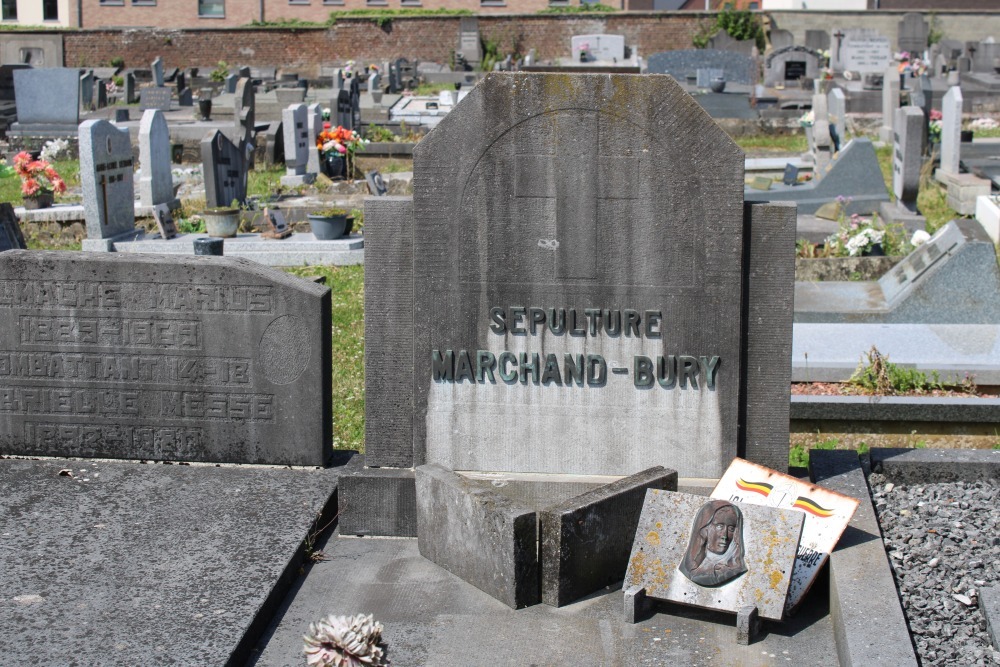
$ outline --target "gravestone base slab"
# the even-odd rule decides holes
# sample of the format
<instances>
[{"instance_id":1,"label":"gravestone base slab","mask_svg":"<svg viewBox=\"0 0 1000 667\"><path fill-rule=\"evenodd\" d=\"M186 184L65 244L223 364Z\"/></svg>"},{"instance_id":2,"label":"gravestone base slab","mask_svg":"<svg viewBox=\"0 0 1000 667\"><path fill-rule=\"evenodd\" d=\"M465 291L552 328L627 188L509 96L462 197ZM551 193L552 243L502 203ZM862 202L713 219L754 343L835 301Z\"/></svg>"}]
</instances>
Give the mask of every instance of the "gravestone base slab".
<instances>
[{"instance_id":1,"label":"gravestone base slab","mask_svg":"<svg viewBox=\"0 0 1000 667\"><path fill-rule=\"evenodd\" d=\"M352 234L341 239L327 241L317 240L312 233L296 233L289 237L278 240L264 238L261 234L243 234L224 240L224 256L241 257L269 266L278 267L312 265L351 265L362 264L364 260L364 238L358 234ZM126 239L114 243L113 251L123 253L146 253L170 255L194 255L194 241L208 237L208 234L182 234L166 241L155 234Z\"/></svg>"},{"instance_id":2,"label":"gravestone base slab","mask_svg":"<svg viewBox=\"0 0 1000 667\"><path fill-rule=\"evenodd\" d=\"M81 249L88 252L115 252L115 243L120 243L133 241L143 236L144 231L136 229L118 235L113 237L103 238L89 238L83 239Z\"/></svg>"},{"instance_id":3,"label":"gravestone base slab","mask_svg":"<svg viewBox=\"0 0 1000 667\"><path fill-rule=\"evenodd\" d=\"M21 207L15 208L15 212L21 221L31 223L58 222L72 222L85 220L85 214L83 205L71 204L57 204L51 207L43 209L25 209ZM136 200L135 205L135 218L153 217L155 206L145 206ZM181 207L180 199L175 198L166 203L170 210L175 210Z\"/></svg>"},{"instance_id":4,"label":"gravestone base slab","mask_svg":"<svg viewBox=\"0 0 1000 667\"><path fill-rule=\"evenodd\" d=\"M308 534L335 516L338 469L291 469L255 466L228 467L149 464L92 460L41 460L9 459L0 461L0 485L4 490L4 510L0 510L0 555L4 564L0 579L5 601L0 607L0 661L4 664L66 664L70 654L81 664L124 665L140 663L220 665L244 663L298 574Z\"/></svg>"},{"instance_id":5,"label":"gravestone base slab","mask_svg":"<svg viewBox=\"0 0 1000 667\"><path fill-rule=\"evenodd\" d=\"M880 204L878 209L879 217L884 224L902 224L910 233L919 230L924 230L926 225L926 218L918 213L910 210L896 202L884 202Z\"/></svg>"},{"instance_id":6,"label":"gravestone base slab","mask_svg":"<svg viewBox=\"0 0 1000 667\"><path fill-rule=\"evenodd\" d=\"M281 185L285 187L297 187L306 185L310 185L315 182L317 174L308 173L301 175L290 175L282 176L280 180Z\"/></svg>"},{"instance_id":7,"label":"gravestone base slab","mask_svg":"<svg viewBox=\"0 0 1000 667\"><path fill-rule=\"evenodd\" d=\"M957 174L947 176L944 182L947 188L947 205L961 215L975 215L978 196L988 196L991 192L991 182L987 179L979 178L972 174Z\"/></svg>"}]
</instances>

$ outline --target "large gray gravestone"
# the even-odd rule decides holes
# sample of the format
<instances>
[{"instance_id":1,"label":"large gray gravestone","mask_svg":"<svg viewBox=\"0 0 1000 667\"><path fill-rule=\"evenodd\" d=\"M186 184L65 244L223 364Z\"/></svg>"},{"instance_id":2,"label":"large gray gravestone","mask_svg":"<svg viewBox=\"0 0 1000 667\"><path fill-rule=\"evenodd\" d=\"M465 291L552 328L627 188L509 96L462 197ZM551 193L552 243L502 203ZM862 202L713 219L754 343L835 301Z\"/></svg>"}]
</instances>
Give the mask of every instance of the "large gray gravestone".
<instances>
[{"instance_id":1,"label":"large gray gravestone","mask_svg":"<svg viewBox=\"0 0 1000 667\"><path fill-rule=\"evenodd\" d=\"M239 203L245 202L247 191L247 171L245 165L246 152L231 141L221 132L217 130L203 138L200 145L206 196L206 202L209 207L229 207L235 199Z\"/></svg>"},{"instance_id":2,"label":"large gray gravestone","mask_svg":"<svg viewBox=\"0 0 1000 667\"><path fill-rule=\"evenodd\" d=\"M330 290L244 259L26 251L0 253L0 454L308 465L322 465L330 452Z\"/></svg>"},{"instance_id":3,"label":"large gray gravestone","mask_svg":"<svg viewBox=\"0 0 1000 667\"><path fill-rule=\"evenodd\" d=\"M960 86L952 86L944 96L942 104L942 121L940 171L947 175L955 175L959 173L963 96Z\"/></svg>"},{"instance_id":4,"label":"large gray gravestone","mask_svg":"<svg viewBox=\"0 0 1000 667\"><path fill-rule=\"evenodd\" d=\"M764 79L764 84L769 87L780 85L786 86L794 83L804 78L811 79L817 78L819 73L819 57L816 52L802 46L789 46L782 49L776 49L765 58Z\"/></svg>"},{"instance_id":5,"label":"large gray gravestone","mask_svg":"<svg viewBox=\"0 0 1000 667\"><path fill-rule=\"evenodd\" d=\"M164 73L164 67L162 59L158 55L151 64L151 69L153 78L153 82L156 87L163 87L165 82Z\"/></svg>"},{"instance_id":6,"label":"large gray gravestone","mask_svg":"<svg viewBox=\"0 0 1000 667\"><path fill-rule=\"evenodd\" d=\"M13 72L13 77L18 125L25 126L37 125L68 126L76 127L79 123L80 108L79 103L80 77L77 70L68 68L51 68L49 69L18 69Z\"/></svg>"},{"instance_id":7,"label":"large gray gravestone","mask_svg":"<svg viewBox=\"0 0 1000 667\"><path fill-rule=\"evenodd\" d=\"M478 23L478 18L474 16L460 18L458 47L457 52L462 55L466 62L470 65L474 67L478 66L482 60L482 43ZM369 80L369 90L373 89Z\"/></svg>"},{"instance_id":8,"label":"large gray gravestone","mask_svg":"<svg viewBox=\"0 0 1000 667\"><path fill-rule=\"evenodd\" d=\"M152 206L173 201L173 185L171 167L171 147L168 127L162 112L158 110L147 110L143 114L140 124L139 139L139 148L141 175L139 180L140 202L143 206Z\"/></svg>"},{"instance_id":9,"label":"large gray gravestone","mask_svg":"<svg viewBox=\"0 0 1000 667\"><path fill-rule=\"evenodd\" d=\"M881 36L860 36L858 37L848 37L844 42L842 48L842 55L843 69L863 73L883 72L892 61L892 53L889 39Z\"/></svg>"},{"instance_id":10,"label":"large gray gravestone","mask_svg":"<svg viewBox=\"0 0 1000 667\"><path fill-rule=\"evenodd\" d=\"M313 182L316 174L308 172L309 147L307 108L305 104L297 104L288 107L282 111L282 120L284 136L284 146L286 170L286 175L281 178L282 185L293 187Z\"/></svg>"},{"instance_id":11,"label":"large gray gravestone","mask_svg":"<svg viewBox=\"0 0 1000 667\"><path fill-rule=\"evenodd\" d=\"M912 12L904 15L903 19L898 24L898 31L897 42L898 50L908 52L917 57L922 57L928 46L929 26L921 13Z\"/></svg>"},{"instance_id":12,"label":"large gray gravestone","mask_svg":"<svg viewBox=\"0 0 1000 667\"><path fill-rule=\"evenodd\" d=\"M254 154L253 147L255 127L255 93L251 78L240 78L236 85L234 100L234 114L236 134L236 144L247 151L246 160L246 169L254 169Z\"/></svg>"},{"instance_id":13,"label":"large gray gravestone","mask_svg":"<svg viewBox=\"0 0 1000 667\"><path fill-rule=\"evenodd\" d=\"M741 399L743 344L749 359L762 359L762 345L784 348L790 335L790 249L794 244L794 206L769 204L743 209L743 153L672 78L665 76L506 74L490 74L415 150L413 203L389 196L366 201L366 252L373 270L366 278L366 463L383 469L346 481L345 494L363 493L382 483L399 483L386 471L434 462L449 469L625 476L654 465L669 465L685 477L717 477L739 450L780 467L787 458L787 433L779 433L788 393L786 364L749 363L747 372L769 375L750 382L771 399ZM740 290L748 288L750 310L760 314L742 320ZM652 439L642 434L650 423L671 424ZM345 519L364 534L364 516ZM740 429L741 402L746 405L747 427ZM779 327L762 337L755 326Z\"/></svg>"},{"instance_id":14,"label":"large gray gravestone","mask_svg":"<svg viewBox=\"0 0 1000 667\"><path fill-rule=\"evenodd\" d=\"M882 91L882 123L879 136L883 142L891 142L893 138L893 129L895 121L895 115L900 105L900 80L898 70L895 66L890 66L885 70Z\"/></svg>"},{"instance_id":15,"label":"large gray gravestone","mask_svg":"<svg viewBox=\"0 0 1000 667\"><path fill-rule=\"evenodd\" d=\"M99 245L106 239L114 239L133 232L135 227L134 198L134 174L132 148L128 130L116 126L105 120L87 120L80 124L79 136L80 176L88 240L96 240ZM97 246L88 249L111 249Z\"/></svg>"}]
</instances>

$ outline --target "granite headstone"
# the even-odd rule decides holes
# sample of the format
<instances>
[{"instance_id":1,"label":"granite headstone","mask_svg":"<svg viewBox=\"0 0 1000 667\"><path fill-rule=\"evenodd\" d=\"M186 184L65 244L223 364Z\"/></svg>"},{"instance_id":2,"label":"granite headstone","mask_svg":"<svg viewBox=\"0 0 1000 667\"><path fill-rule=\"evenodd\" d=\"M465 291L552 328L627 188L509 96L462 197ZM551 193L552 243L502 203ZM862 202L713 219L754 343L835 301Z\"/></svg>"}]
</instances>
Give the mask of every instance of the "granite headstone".
<instances>
[{"instance_id":1,"label":"granite headstone","mask_svg":"<svg viewBox=\"0 0 1000 667\"><path fill-rule=\"evenodd\" d=\"M18 69L13 72L13 76L18 124L24 126L38 125L69 126L76 128L79 124L80 110L79 101L80 77L77 70L69 68L46 68L44 69Z\"/></svg>"},{"instance_id":2,"label":"granite headstone","mask_svg":"<svg viewBox=\"0 0 1000 667\"><path fill-rule=\"evenodd\" d=\"M321 104L312 104L307 106L308 154L306 172L318 175L321 171L320 154L316 140L323 128L323 113Z\"/></svg>"},{"instance_id":3,"label":"granite headstone","mask_svg":"<svg viewBox=\"0 0 1000 667\"><path fill-rule=\"evenodd\" d=\"M88 239L110 239L135 231L133 154L128 129L120 128L105 120L87 120L80 124L79 134L80 177Z\"/></svg>"},{"instance_id":4,"label":"granite headstone","mask_svg":"<svg viewBox=\"0 0 1000 667\"><path fill-rule=\"evenodd\" d=\"M881 142L893 142L896 113L900 106L900 97L901 87L899 74L896 66L890 66L885 70L882 89L882 124L879 135Z\"/></svg>"},{"instance_id":5,"label":"granite headstone","mask_svg":"<svg viewBox=\"0 0 1000 667\"><path fill-rule=\"evenodd\" d=\"M960 86L952 86L944 96L942 104L940 170L946 175L955 175L959 174L963 99L963 95Z\"/></svg>"},{"instance_id":6,"label":"granite headstone","mask_svg":"<svg viewBox=\"0 0 1000 667\"><path fill-rule=\"evenodd\" d=\"M803 46L792 46L776 50L769 54L765 59L764 82L766 86L787 85L791 82L798 82L801 78L816 79L819 72L819 57L817 53Z\"/></svg>"},{"instance_id":7,"label":"granite headstone","mask_svg":"<svg viewBox=\"0 0 1000 667\"><path fill-rule=\"evenodd\" d=\"M217 130L208 134L200 143L200 148L206 196L206 202L209 207L229 207L234 200L241 204L246 200L248 172L245 165L246 153L221 132Z\"/></svg>"},{"instance_id":8,"label":"granite headstone","mask_svg":"<svg viewBox=\"0 0 1000 667\"><path fill-rule=\"evenodd\" d=\"M5 454L302 465L322 465L330 453L330 289L247 260L101 253L13 251L0 254L0 453Z\"/></svg>"},{"instance_id":9,"label":"granite headstone","mask_svg":"<svg viewBox=\"0 0 1000 667\"><path fill-rule=\"evenodd\" d=\"M297 104L284 109L282 113L283 124L286 173L281 179L282 185L293 187L313 182L315 175L308 172L308 151L309 147L307 109L306 104Z\"/></svg>"},{"instance_id":10,"label":"granite headstone","mask_svg":"<svg viewBox=\"0 0 1000 667\"><path fill-rule=\"evenodd\" d=\"M144 112L140 123L139 138L139 153L141 174L139 180L140 203L144 206L153 206L170 202L174 197L171 164L171 146L168 126L162 111L150 109Z\"/></svg>"},{"instance_id":11,"label":"granite headstone","mask_svg":"<svg viewBox=\"0 0 1000 667\"><path fill-rule=\"evenodd\" d=\"M253 169L254 165L253 151L255 126L255 98L254 87L250 79L243 77L237 83L234 98L234 114L236 134L236 144L247 151L246 169Z\"/></svg>"},{"instance_id":12,"label":"granite headstone","mask_svg":"<svg viewBox=\"0 0 1000 667\"><path fill-rule=\"evenodd\" d=\"M754 59L737 52L709 49L690 49L663 52L650 55L647 61L647 69L650 74L669 74L682 83L689 77L696 76L697 70L706 68L723 70L726 81L745 85L755 85L760 81L758 66Z\"/></svg>"},{"instance_id":13,"label":"granite headstone","mask_svg":"<svg viewBox=\"0 0 1000 667\"><path fill-rule=\"evenodd\" d=\"M151 64L151 69L153 81L155 87L163 87L165 83L163 59L158 55Z\"/></svg>"}]
</instances>

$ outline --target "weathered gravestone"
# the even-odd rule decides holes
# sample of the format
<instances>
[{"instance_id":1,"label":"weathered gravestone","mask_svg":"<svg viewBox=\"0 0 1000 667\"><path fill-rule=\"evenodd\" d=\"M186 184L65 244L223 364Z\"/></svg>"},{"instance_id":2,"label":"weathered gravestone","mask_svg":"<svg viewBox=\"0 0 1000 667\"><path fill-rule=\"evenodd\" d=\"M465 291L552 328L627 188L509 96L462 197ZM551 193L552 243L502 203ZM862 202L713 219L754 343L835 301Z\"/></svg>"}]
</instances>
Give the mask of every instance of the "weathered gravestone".
<instances>
[{"instance_id":1,"label":"weathered gravestone","mask_svg":"<svg viewBox=\"0 0 1000 667\"><path fill-rule=\"evenodd\" d=\"M248 175L245 163L246 152L231 141L221 132L216 130L202 139L200 146L207 205L211 207L229 207L234 200L242 204L246 200Z\"/></svg>"},{"instance_id":2,"label":"weathered gravestone","mask_svg":"<svg viewBox=\"0 0 1000 667\"><path fill-rule=\"evenodd\" d=\"M896 113L893 145L892 186L897 201L881 203L879 210L881 219L888 223L902 223L910 230L923 229L926 220L918 213L917 200L922 162L922 130L924 123L924 114L918 107L909 106L898 109Z\"/></svg>"},{"instance_id":3,"label":"weathered gravestone","mask_svg":"<svg viewBox=\"0 0 1000 667\"><path fill-rule=\"evenodd\" d=\"M253 152L255 125L255 98L254 87L250 79L243 77L237 83L234 98L234 114L236 134L236 143L242 148L247 149L246 169L254 169L254 156Z\"/></svg>"},{"instance_id":4,"label":"weathered gravestone","mask_svg":"<svg viewBox=\"0 0 1000 667\"><path fill-rule=\"evenodd\" d=\"M177 236L177 228L170 209L167 204L156 204L153 209L153 213L155 221L162 239L168 240Z\"/></svg>"},{"instance_id":5,"label":"weathered gravestone","mask_svg":"<svg viewBox=\"0 0 1000 667\"><path fill-rule=\"evenodd\" d=\"M477 17L460 17L458 47L456 51L470 65L474 68L480 64L482 60L482 44Z\"/></svg>"},{"instance_id":6,"label":"weathered gravestone","mask_svg":"<svg viewBox=\"0 0 1000 667\"><path fill-rule=\"evenodd\" d=\"M79 100L80 78L78 70L67 68L47 68L45 69L18 69L13 72L16 108L18 120L12 126L12 130L30 133L41 131L70 131L75 132L79 124L80 110Z\"/></svg>"},{"instance_id":7,"label":"weathered gravestone","mask_svg":"<svg viewBox=\"0 0 1000 667\"><path fill-rule=\"evenodd\" d=\"M366 452L368 469L341 482L346 506L341 525L344 533L414 534L412 467L432 462L449 469L624 476L657 464L671 466L683 477L718 477L737 451L779 467L787 462L787 364L778 360L788 356L794 206L764 204L743 209L743 153L672 78L666 76L495 74L488 77L414 149L414 200L386 197L366 201L366 252L373 270L366 278ZM393 510L374 510L364 498L382 498ZM652 438L645 436L649 424L672 424Z\"/></svg>"},{"instance_id":8,"label":"weathered gravestone","mask_svg":"<svg viewBox=\"0 0 1000 667\"><path fill-rule=\"evenodd\" d=\"M0 252L8 250L26 249L27 247L17 218L14 212L13 205L6 202L0 203Z\"/></svg>"},{"instance_id":9,"label":"weathered gravestone","mask_svg":"<svg viewBox=\"0 0 1000 667\"><path fill-rule=\"evenodd\" d=\"M309 143L308 132L307 107L303 104L297 104L284 109L282 113L286 175L281 178L282 185L293 187L311 183L315 180L316 174L307 172Z\"/></svg>"},{"instance_id":10,"label":"weathered gravestone","mask_svg":"<svg viewBox=\"0 0 1000 667\"><path fill-rule=\"evenodd\" d=\"M139 100L136 94L136 80L134 74L131 72L127 72L124 77L124 100L126 104L136 104Z\"/></svg>"},{"instance_id":11,"label":"weathered gravestone","mask_svg":"<svg viewBox=\"0 0 1000 667\"><path fill-rule=\"evenodd\" d=\"M898 24L897 46L899 51L909 53L916 57L922 57L928 46L929 26L921 13L912 12L905 14L903 18Z\"/></svg>"},{"instance_id":12,"label":"weathered gravestone","mask_svg":"<svg viewBox=\"0 0 1000 667\"><path fill-rule=\"evenodd\" d=\"M143 206L153 206L170 202L174 199L171 165L171 147L168 127L162 112L158 110L147 110L143 114L140 124L139 139L139 148L141 175L139 180L140 202Z\"/></svg>"},{"instance_id":13,"label":"weathered gravestone","mask_svg":"<svg viewBox=\"0 0 1000 667\"><path fill-rule=\"evenodd\" d=\"M952 86L943 98L942 109L942 118L940 172L944 175L950 176L959 174L963 96L960 86Z\"/></svg>"},{"instance_id":14,"label":"weathered gravestone","mask_svg":"<svg viewBox=\"0 0 1000 667\"><path fill-rule=\"evenodd\" d=\"M0 253L0 453L9 454L308 465L323 465L330 452L330 290L247 260L233 259L27 251Z\"/></svg>"},{"instance_id":15,"label":"weathered gravestone","mask_svg":"<svg viewBox=\"0 0 1000 667\"><path fill-rule=\"evenodd\" d=\"M318 174L321 172L320 153L316 140L323 128L323 113L321 104L312 104L307 107L308 154L306 171L309 173Z\"/></svg>"},{"instance_id":16,"label":"weathered gravestone","mask_svg":"<svg viewBox=\"0 0 1000 667\"><path fill-rule=\"evenodd\" d=\"M901 85L898 71L895 66L890 66L885 70L882 89L882 124L879 135L880 141L889 142L893 140L896 111L900 108L900 92Z\"/></svg>"},{"instance_id":17,"label":"weathered gravestone","mask_svg":"<svg viewBox=\"0 0 1000 667\"><path fill-rule=\"evenodd\" d=\"M120 240L135 232L134 189L134 173L132 147L128 130L124 128L119 128L105 120L87 120L80 124L79 134L80 177L88 238L83 243L83 250L112 251L114 240Z\"/></svg>"},{"instance_id":18,"label":"weathered gravestone","mask_svg":"<svg viewBox=\"0 0 1000 667\"><path fill-rule=\"evenodd\" d=\"M890 42L888 38L880 36L866 36L862 37L850 37L843 42L842 51L842 61L844 70L855 72L865 73L883 72L891 64L892 54Z\"/></svg>"},{"instance_id":19,"label":"weathered gravestone","mask_svg":"<svg viewBox=\"0 0 1000 667\"><path fill-rule=\"evenodd\" d=\"M154 86L159 87L163 87L165 82L164 69L162 58L157 56L151 64L151 68Z\"/></svg>"}]
</instances>

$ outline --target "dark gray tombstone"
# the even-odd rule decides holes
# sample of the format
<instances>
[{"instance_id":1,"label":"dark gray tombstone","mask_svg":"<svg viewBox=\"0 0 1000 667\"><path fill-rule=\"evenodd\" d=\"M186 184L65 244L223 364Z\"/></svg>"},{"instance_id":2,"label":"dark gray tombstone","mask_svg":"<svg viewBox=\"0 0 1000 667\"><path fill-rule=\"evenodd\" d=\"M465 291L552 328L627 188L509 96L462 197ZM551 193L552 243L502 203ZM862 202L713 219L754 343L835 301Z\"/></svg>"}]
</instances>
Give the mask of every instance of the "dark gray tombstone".
<instances>
[{"instance_id":1,"label":"dark gray tombstone","mask_svg":"<svg viewBox=\"0 0 1000 667\"><path fill-rule=\"evenodd\" d=\"M193 94L191 88L185 88L178 91L178 102L179 106L184 107L189 107L193 106Z\"/></svg>"},{"instance_id":2,"label":"dark gray tombstone","mask_svg":"<svg viewBox=\"0 0 1000 667\"><path fill-rule=\"evenodd\" d=\"M154 219L159 230L161 238L168 240L177 236L177 232L176 225L171 212L169 206L165 204L157 204L153 209Z\"/></svg>"},{"instance_id":3,"label":"dark gray tombstone","mask_svg":"<svg viewBox=\"0 0 1000 667\"><path fill-rule=\"evenodd\" d=\"M95 78L92 72L85 72L80 77L80 105L82 109L90 111L94 104L94 88Z\"/></svg>"},{"instance_id":4,"label":"dark gray tombstone","mask_svg":"<svg viewBox=\"0 0 1000 667\"><path fill-rule=\"evenodd\" d=\"M18 220L14 212L13 205L6 202L0 203L0 252L8 250L23 250L27 248Z\"/></svg>"},{"instance_id":5,"label":"dark gray tombstone","mask_svg":"<svg viewBox=\"0 0 1000 667\"><path fill-rule=\"evenodd\" d=\"M31 69L31 65L17 64L11 65L0 65L0 101L15 101L14 75L14 71L21 69Z\"/></svg>"},{"instance_id":6,"label":"dark gray tombstone","mask_svg":"<svg viewBox=\"0 0 1000 667\"><path fill-rule=\"evenodd\" d=\"M762 360L790 353L794 206L767 204L743 208L743 153L671 77L505 73L485 78L414 150L414 200L386 197L366 200L366 266L375 267L366 278L366 465L380 467L341 479L345 516L352 533L412 534L412 468L430 462L449 469L622 476L665 462L684 476L718 476L736 453L780 467L787 463L788 372ZM677 425L651 440L633 431L649 421ZM357 503L356 497L382 494L391 512ZM754 399L742 393L754 386Z\"/></svg>"},{"instance_id":7,"label":"dark gray tombstone","mask_svg":"<svg viewBox=\"0 0 1000 667\"><path fill-rule=\"evenodd\" d=\"M108 101L107 82L102 79L96 79L94 82L94 93L95 91L94 100L95 108L100 109L104 108L108 106Z\"/></svg>"},{"instance_id":8,"label":"dark gray tombstone","mask_svg":"<svg viewBox=\"0 0 1000 667\"><path fill-rule=\"evenodd\" d=\"M10 371L0 389L0 454L307 465L323 465L330 453L330 290L247 260L95 253L11 251L0 254L0 337L4 367ZM42 377L32 372L27 358L46 360L46 367L68 370Z\"/></svg>"},{"instance_id":9,"label":"dark gray tombstone","mask_svg":"<svg viewBox=\"0 0 1000 667\"><path fill-rule=\"evenodd\" d=\"M159 56L154 59L151 64L152 80L155 87L163 87L165 82L163 60Z\"/></svg>"},{"instance_id":10,"label":"dark gray tombstone","mask_svg":"<svg viewBox=\"0 0 1000 667\"><path fill-rule=\"evenodd\" d=\"M284 148L284 140L283 123L279 121L270 123L265 133L265 163L270 166L277 165L284 165L285 161Z\"/></svg>"},{"instance_id":11,"label":"dark gray tombstone","mask_svg":"<svg viewBox=\"0 0 1000 667\"><path fill-rule=\"evenodd\" d=\"M215 130L203 139L200 145L206 196L206 202L209 207L229 207L234 200L242 204L246 200L247 174L245 163L246 152L232 142L222 132Z\"/></svg>"},{"instance_id":12,"label":"dark gray tombstone","mask_svg":"<svg viewBox=\"0 0 1000 667\"><path fill-rule=\"evenodd\" d=\"M336 116L335 121L338 126L347 127L351 126L352 110L351 96L349 91L345 89L341 89L337 94L336 107Z\"/></svg>"},{"instance_id":13,"label":"dark gray tombstone","mask_svg":"<svg viewBox=\"0 0 1000 667\"><path fill-rule=\"evenodd\" d=\"M127 129L118 127L105 120L87 120L80 124L79 134L80 177L87 231L84 249L97 250L111 250L109 241L131 234L135 231L134 194L134 172L132 146Z\"/></svg>"},{"instance_id":14,"label":"dark gray tombstone","mask_svg":"<svg viewBox=\"0 0 1000 667\"><path fill-rule=\"evenodd\" d=\"M721 69L727 82L749 85L756 85L760 79L757 63L751 58L738 52L710 49L689 49L655 53L648 57L648 73L653 74L669 74L681 82L697 75L697 69Z\"/></svg>"},{"instance_id":15,"label":"dark gray tombstone","mask_svg":"<svg viewBox=\"0 0 1000 667\"><path fill-rule=\"evenodd\" d=\"M134 104L138 102L139 98L136 92L136 80L134 74L129 72L124 75L124 100L126 104Z\"/></svg>"},{"instance_id":16,"label":"dark gray tombstone","mask_svg":"<svg viewBox=\"0 0 1000 667\"><path fill-rule=\"evenodd\" d=\"M903 18L898 24L897 46L899 51L904 51L921 58L928 45L929 26L921 13L912 12L905 14Z\"/></svg>"},{"instance_id":17,"label":"dark gray tombstone","mask_svg":"<svg viewBox=\"0 0 1000 667\"><path fill-rule=\"evenodd\" d=\"M793 186L798 183L799 168L789 162L784 169L783 178L783 185Z\"/></svg>"}]
</instances>

